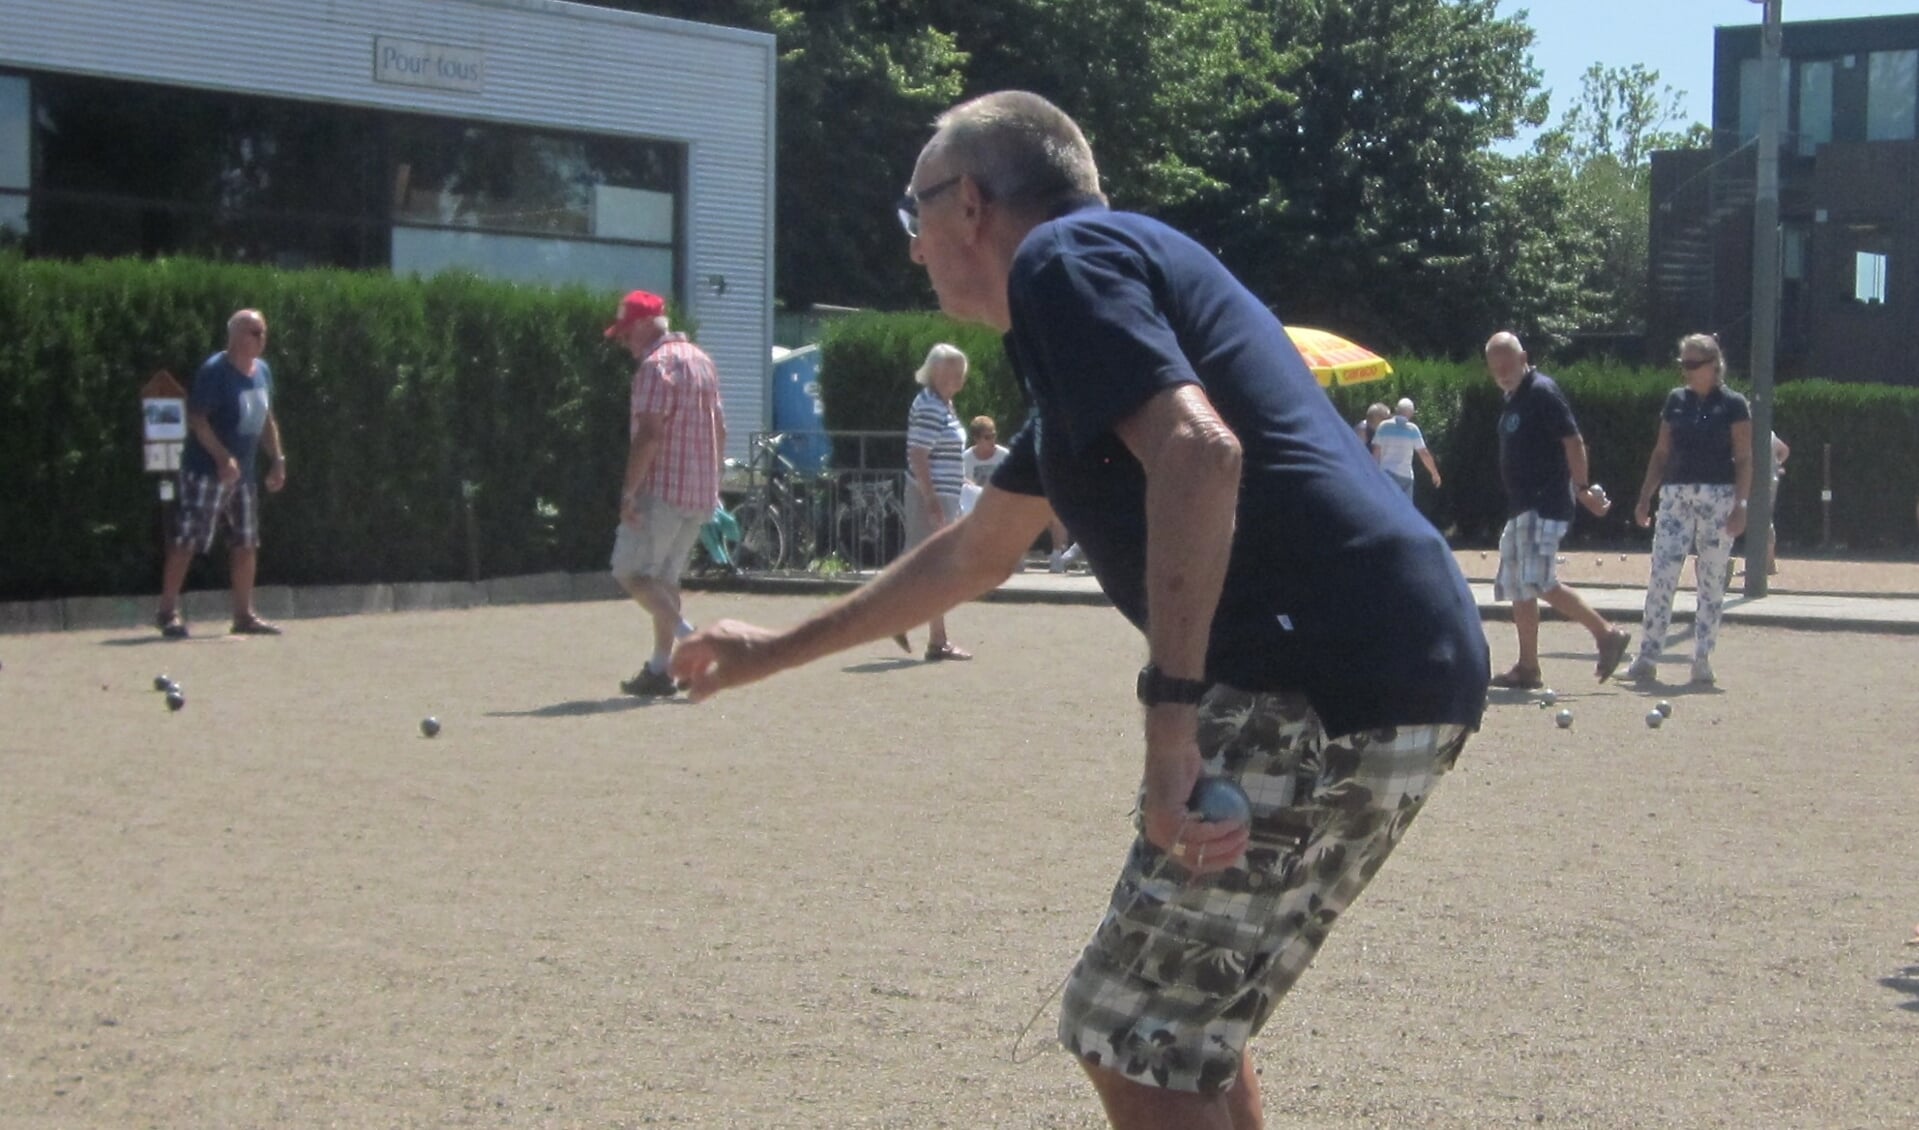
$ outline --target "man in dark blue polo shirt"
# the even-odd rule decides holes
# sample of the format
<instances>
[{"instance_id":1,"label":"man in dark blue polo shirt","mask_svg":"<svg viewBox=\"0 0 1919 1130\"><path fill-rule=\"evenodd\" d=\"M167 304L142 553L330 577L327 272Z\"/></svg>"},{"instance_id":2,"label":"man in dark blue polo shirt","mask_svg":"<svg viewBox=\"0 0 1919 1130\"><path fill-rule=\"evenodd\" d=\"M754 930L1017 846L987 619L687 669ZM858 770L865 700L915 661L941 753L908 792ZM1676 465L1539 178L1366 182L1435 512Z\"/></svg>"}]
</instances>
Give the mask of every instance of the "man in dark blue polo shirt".
<instances>
[{"instance_id":1,"label":"man in dark blue polo shirt","mask_svg":"<svg viewBox=\"0 0 1919 1130\"><path fill-rule=\"evenodd\" d=\"M673 665L698 699L864 641L882 639L1003 581L1057 509L1115 606L1147 635L1150 660L1137 679L1147 741L1135 840L1108 910L1065 987L1059 1035L1089 1074L1115 1126L1261 1125L1258 1085L1245 1046L1312 958L1330 926L1375 873L1482 716L1489 659L1475 605L1444 541L1375 467L1311 376L1277 320L1202 247L1153 219L1106 210L1091 153L1073 120L1032 94L998 93L949 110L920 156L900 216L947 314L999 327L1035 410L970 515L931 539L856 594L782 633L724 621L682 642ZM1198 821L1186 803L1201 775L1234 777L1251 797L1251 820Z\"/></svg>"},{"instance_id":2,"label":"man in dark blue polo shirt","mask_svg":"<svg viewBox=\"0 0 1919 1130\"><path fill-rule=\"evenodd\" d=\"M236 310L227 323L227 348L210 356L196 373L187 402L189 437L182 453L175 524L167 547L156 626L170 640L187 637L189 629L180 611L181 593L194 555L209 552L220 527L228 531L233 634L278 635L281 629L257 615L253 602L259 543L259 501L255 475L256 451L264 450L269 462L264 484L270 493L283 489L286 479L286 459L272 403L274 389L271 369L262 356L267 343L267 322L258 309Z\"/></svg>"},{"instance_id":3,"label":"man in dark blue polo shirt","mask_svg":"<svg viewBox=\"0 0 1919 1130\"><path fill-rule=\"evenodd\" d=\"M1501 331L1488 340L1484 350L1489 373L1506 397L1498 423L1500 472L1508 503L1508 520L1502 532L1495 596L1513 602L1519 656L1512 669L1491 679L1494 686L1507 689L1529 689L1544 686L1538 652L1539 600L1591 632L1599 653L1595 673L1601 682L1613 676L1631 641L1630 633L1614 628L1556 575L1558 547L1573 521L1575 498L1596 514L1604 515L1611 502L1590 483L1585 445L1565 396L1551 378L1532 367L1517 336Z\"/></svg>"}]
</instances>

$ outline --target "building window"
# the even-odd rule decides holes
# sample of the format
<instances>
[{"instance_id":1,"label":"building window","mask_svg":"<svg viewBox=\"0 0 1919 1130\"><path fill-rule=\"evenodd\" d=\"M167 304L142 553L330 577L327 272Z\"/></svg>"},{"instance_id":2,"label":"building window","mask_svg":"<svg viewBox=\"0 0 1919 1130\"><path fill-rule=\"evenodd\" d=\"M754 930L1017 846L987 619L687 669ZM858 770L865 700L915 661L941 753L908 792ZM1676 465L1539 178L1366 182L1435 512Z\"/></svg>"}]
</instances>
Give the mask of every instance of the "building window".
<instances>
[{"instance_id":1,"label":"building window","mask_svg":"<svg viewBox=\"0 0 1919 1130\"><path fill-rule=\"evenodd\" d=\"M1867 100L1867 140L1907 140L1915 138L1915 119L1919 112L1919 50L1875 52L1870 55Z\"/></svg>"},{"instance_id":2,"label":"building window","mask_svg":"<svg viewBox=\"0 0 1919 1130\"><path fill-rule=\"evenodd\" d=\"M31 186L30 89L24 77L0 75L0 247L24 238L27 230L27 191Z\"/></svg>"},{"instance_id":3,"label":"building window","mask_svg":"<svg viewBox=\"0 0 1919 1130\"><path fill-rule=\"evenodd\" d=\"M620 292L639 285L678 299L683 263L685 144L477 123L360 108L61 76L36 76L29 100L25 81L0 76L0 233L33 202L30 251L55 257L188 255L289 267L332 266L427 274L455 268L526 282L587 285ZM9 119L33 142L33 183L28 187L24 155L17 199L10 200Z\"/></svg>"},{"instance_id":4,"label":"building window","mask_svg":"<svg viewBox=\"0 0 1919 1130\"><path fill-rule=\"evenodd\" d=\"M1855 266L1854 299L1860 303L1881 305L1887 302L1886 285L1889 255L1866 251L1855 252Z\"/></svg>"},{"instance_id":5,"label":"building window","mask_svg":"<svg viewBox=\"0 0 1919 1130\"><path fill-rule=\"evenodd\" d=\"M1833 93L1834 63L1829 60L1800 63L1795 151L1801 156L1814 156L1819 146L1833 140Z\"/></svg>"},{"instance_id":6,"label":"building window","mask_svg":"<svg viewBox=\"0 0 1919 1130\"><path fill-rule=\"evenodd\" d=\"M620 291L637 286L677 295L677 212L683 155L681 146L632 140L564 135L425 119L396 120L390 133L392 216L391 266L396 272L430 274L455 268L524 281L571 282Z\"/></svg>"},{"instance_id":7,"label":"building window","mask_svg":"<svg viewBox=\"0 0 1919 1130\"><path fill-rule=\"evenodd\" d=\"M1808 244L1810 233L1809 228L1801 223L1783 224L1781 231L1782 253L1782 278L1787 281L1804 281Z\"/></svg>"}]
</instances>

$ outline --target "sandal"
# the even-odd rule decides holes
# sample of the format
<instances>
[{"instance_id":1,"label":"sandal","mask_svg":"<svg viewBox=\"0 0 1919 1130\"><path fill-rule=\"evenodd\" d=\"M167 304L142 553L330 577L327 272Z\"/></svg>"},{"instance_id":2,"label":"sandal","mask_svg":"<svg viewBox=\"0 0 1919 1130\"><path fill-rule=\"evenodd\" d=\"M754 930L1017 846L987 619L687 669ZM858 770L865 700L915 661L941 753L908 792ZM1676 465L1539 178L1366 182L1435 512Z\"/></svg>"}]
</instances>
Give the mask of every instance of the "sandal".
<instances>
[{"instance_id":1,"label":"sandal","mask_svg":"<svg viewBox=\"0 0 1919 1130\"><path fill-rule=\"evenodd\" d=\"M951 661L967 661L973 658L971 653L960 648L949 641L937 647L929 647L925 654L926 662Z\"/></svg>"},{"instance_id":2,"label":"sandal","mask_svg":"<svg viewBox=\"0 0 1919 1130\"><path fill-rule=\"evenodd\" d=\"M1509 671L1503 674L1493 676L1490 681L1490 686L1501 689L1538 689L1544 685L1539 669L1516 666Z\"/></svg>"},{"instance_id":3,"label":"sandal","mask_svg":"<svg viewBox=\"0 0 1919 1130\"><path fill-rule=\"evenodd\" d=\"M265 620L253 613L234 621L230 629L232 634L241 635L255 635L278 636L282 634L282 629L275 624Z\"/></svg>"},{"instance_id":4,"label":"sandal","mask_svg":"<svg viewBox=\"0 0 1919 1130\"><path fill-rule=\"evenodd\" d=\"M189 629L177 609L159 612L156 617L156 626L165 639L181 639L189 637Z\"/></svg>"},{"instance_id":5,"label":"sandal","mask_svg":"<svg viewBox=\"0 0 1919 1130\"><path fill-rule=\"evenodd\" d=\"M1598 681L1604 682L1612 677L1625 655L1632 638L1631 633L1622 629L1613 629L1600 645L1595 672Z\"/></svg>"}]
</instances>

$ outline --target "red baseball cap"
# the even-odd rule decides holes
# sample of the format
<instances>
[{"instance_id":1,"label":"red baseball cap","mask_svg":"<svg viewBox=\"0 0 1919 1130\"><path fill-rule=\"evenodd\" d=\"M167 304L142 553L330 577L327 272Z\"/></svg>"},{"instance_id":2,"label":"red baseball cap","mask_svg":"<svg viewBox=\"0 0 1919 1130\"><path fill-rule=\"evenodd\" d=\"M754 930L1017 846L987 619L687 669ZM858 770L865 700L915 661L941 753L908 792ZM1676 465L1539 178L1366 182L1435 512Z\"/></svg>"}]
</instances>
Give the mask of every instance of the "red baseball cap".
<instances>
[{"instance_id":1,"label":"red baseball cap","mask_svg":"<svg viewBox=\"0 0 1919 1130\"><path fill-rule=\"evenodd\" d=\"M665 312L665 301L659 296L643 290L633 290L622 299L616 321L606 329L604 337L610 338L620 335L637 322L662 316Z\"/></svg>"}]
</instances>

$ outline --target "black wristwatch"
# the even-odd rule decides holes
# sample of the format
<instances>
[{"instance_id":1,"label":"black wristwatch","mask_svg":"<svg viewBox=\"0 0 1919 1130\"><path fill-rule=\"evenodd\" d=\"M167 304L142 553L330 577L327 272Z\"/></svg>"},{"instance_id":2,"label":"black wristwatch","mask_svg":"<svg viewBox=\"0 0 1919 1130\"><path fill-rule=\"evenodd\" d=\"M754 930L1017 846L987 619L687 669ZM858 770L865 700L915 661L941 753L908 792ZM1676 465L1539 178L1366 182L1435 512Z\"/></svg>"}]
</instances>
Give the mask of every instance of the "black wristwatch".
<instances>
[{"instance_id":1,"label":"black wristwatch","mask_svg":"<svg viewBox=\"0 0 1919 1130\"><path fill-rule=\"evenodd\" d=\"M1165 674L1154 664L1150 663L1140 670L1136 685L1136 696L1139 702L1147 706L1166 704L1197 705L1212 685L1209 681L1171 677Z\"/></svg>"}]
</instances>

